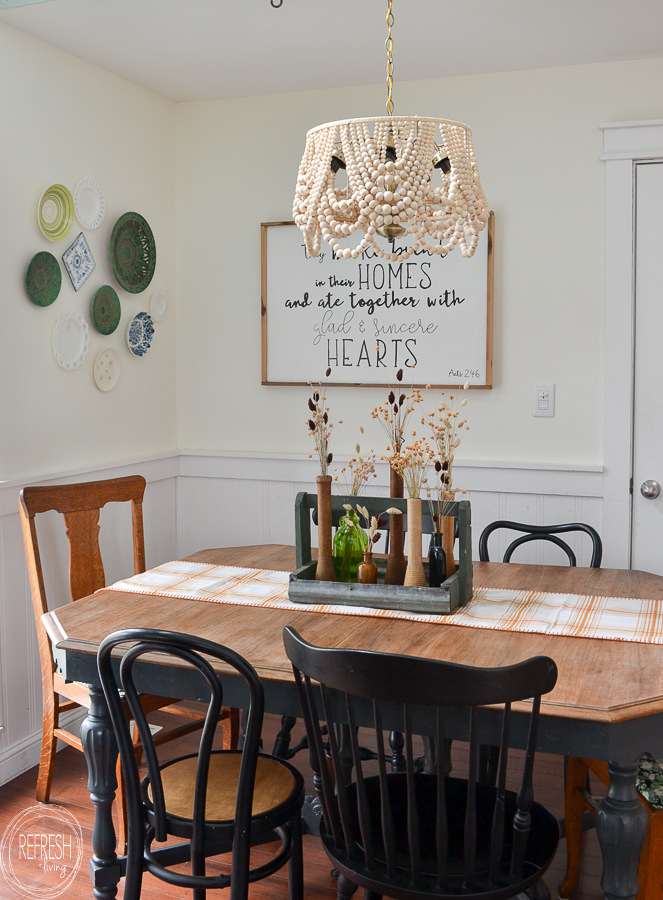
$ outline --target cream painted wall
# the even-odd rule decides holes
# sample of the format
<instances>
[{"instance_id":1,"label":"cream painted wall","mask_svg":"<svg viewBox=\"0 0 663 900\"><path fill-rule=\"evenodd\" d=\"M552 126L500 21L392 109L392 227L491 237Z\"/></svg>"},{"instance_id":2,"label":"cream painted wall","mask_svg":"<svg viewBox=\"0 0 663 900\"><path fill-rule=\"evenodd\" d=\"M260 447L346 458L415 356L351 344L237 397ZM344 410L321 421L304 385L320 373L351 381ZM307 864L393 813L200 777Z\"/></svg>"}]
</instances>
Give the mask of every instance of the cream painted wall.
<instances>
[{"instance_id":1,"label":"cream painted wall","mask_svg":"<svg viewBox=\"0 0 663 900\"><path fill-rule=\"evenodd\" d=\"M173 167L173 104L10 28L0 24L0 80L2 84L0 164L0 480L80 468L173 449L176 442L175 376L175 197ZM97 230L85 232L98 267L77 294L63 268L62 291L52 307L38 308L29 301L24 288L25 271L33 254L44 249L59 257L80 231L77 221L64 241L49 242L38 229L36 210L41 191L57 181L72 189L81 177L92 177L103 188L107 204L105 220ZM123 315L117 332L105 338L91 328L89 356L77 371L65 371L56 364L51 348L52 330L61 312L78 310L89 320L89 304L95 290L104 283L114 284L120 297ZM129 295L114 282L108 257L108 244L112 227L119 215L132 209L143 214L152 227L157 245L157 263L154 281L143 294ZM143 360L132 357L125 344L127 321L147 305L156 288L165 289L171 296L170 315L158 328L152 350ZM92 374L95 355L107 346L118 350L122 365L121 380L113 392L103 393L96 388Z\"/></svg>"},{"instance_id":2,"label":"cream painted wall","mask_svg":"<svg viewBox=\"0 0 663 900\"><path fill-rule=\"evenodd\" d=\"M307 128L329 119L383 111L383 85L220 102L174 105L5 26L0 26L0 74L5 85L0 162L3 174L0 262L2 291L0 480L67 470L180 448L239 452L307 453L305 388L260 386L260 222L290 219L294 182ZM395 111L442 115L471 122L485 191L496 214L494 358L494 390L472 392L468 411L471 423L459 459L600 467L602 462L603 190L600 122L659 116L663 61L655 60L396 84ZM54 322L65 309L85 311L95 286L112 281L106 246L116 217L135 208L152 223L159 257L154 282L142 296L120 292L124 316L118 332L106 339L92 331L89 357L77 372L63 372L52 359L50 344ZM78 295L64 276L62 293L52 308L38 309L25 296L23 277L31 256L43 248L61 255L69 241L51 244L37 230L35 207L42 188L57 180L71 187L83 176L95 177L105 191L109 208L100 230L86 233L99 267ZM336 455L352 452L360 424L369 424L369 409L384 396L379 389L331 389L332 414L345 420L333 438ZM170 312L145 360L132 359L124 345L126 323L159 287L170 293ZM107 395L96 390L91 377L95 354L108 345L119 351L124 369L118 387ZM557 383L557 416L552 420L531 417L533 385L539 380ZM381 447L382 434L369 428L364 443Z\"/></svg>"},{"instance_id":3,"label":"cream painted wall","mask_svg":"<svg viewBox=\"0 0 663 900\"><path fill-rule=\"evenodd\" d=\"M471 427L459 452L459 459L594 466L602 463L602 378L604 187L601 122L660 117L663 61L653 60L511 73L395 85L395 111L456 118L471 124L484 189L496 216L495 269L494 390L472 392L468 411ZM382 112L385 88L376 86L178 106L178 336L179 446L204 450L308 452L304 388L260 386L260 222L290 219L294 183L307 128L328 120ZM332 417L345 419L333 436L336 453L350 453L372 406L383 398L381 390L330 387ZM557 411L554 419L532 418L533 386L540 380L557 384ZM363 444L381 447L382 434L369 429ZM629 426L608 406L617 428Z\"/></svg>"}]
</instances>

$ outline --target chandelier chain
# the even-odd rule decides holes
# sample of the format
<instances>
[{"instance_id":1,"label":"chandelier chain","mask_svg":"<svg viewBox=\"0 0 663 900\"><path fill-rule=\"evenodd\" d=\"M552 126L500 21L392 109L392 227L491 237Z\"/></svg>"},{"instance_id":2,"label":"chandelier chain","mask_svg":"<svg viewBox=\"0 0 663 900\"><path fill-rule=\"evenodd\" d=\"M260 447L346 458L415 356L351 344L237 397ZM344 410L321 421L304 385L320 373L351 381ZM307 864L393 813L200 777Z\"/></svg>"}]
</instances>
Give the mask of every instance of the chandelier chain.
<instances>
[{"instance_id":1,"label":"chandelier chain","mask_svg":"<svg viewBox=\"0 0 663 900\"><path fill-rule=\"evenodd\" d=\"M386 19L387 25L387 37L385 43L385 47L387 55L387 102L386 106L389 117L393 117L393 50L392 27L394 23L393 10L393 0L389 0Z\"/></svg>"}]
</instances>

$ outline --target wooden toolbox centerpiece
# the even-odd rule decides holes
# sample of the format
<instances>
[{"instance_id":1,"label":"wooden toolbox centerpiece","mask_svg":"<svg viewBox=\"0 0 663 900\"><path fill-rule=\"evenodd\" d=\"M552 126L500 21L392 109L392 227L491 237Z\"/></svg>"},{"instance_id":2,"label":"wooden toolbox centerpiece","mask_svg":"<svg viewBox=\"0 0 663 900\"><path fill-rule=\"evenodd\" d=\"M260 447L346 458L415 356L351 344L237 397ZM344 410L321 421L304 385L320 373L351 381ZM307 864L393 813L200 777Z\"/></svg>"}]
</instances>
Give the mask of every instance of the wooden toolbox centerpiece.
<instances>
[{"instance_id":1,"label":"wooden toolbox centerpiece","mask_svg":"<svg viewBox=\"0 0 663 900\"><path fill-rule=\"evenodd\" d=\"M444 514L455 519L457 569L440 587L416 587L384 584L386 559L375 559L379 576L377 585L315 580L317 562L311 554L311 523L313 511L317 511L317 494L301 492L297 496L295 506L296 548L296 571L290 574L289 597L293 602L361 606L380 609L393 609L434 614L445 614L466 603L472 597L472 558L470 501L454 501L445 504ZM355 510L358 503L367 509L370 515L380 515L387 507L396 507L406 514L407 499L339 496L332 495L332 519L335 527L345 513L344 504L351 504ZM432 505L425 498L422 502L423 531L431 530L432 517L429 512ZM426 560L423 566L428 576L428 564Z\"/></svg>"}]
</instances>

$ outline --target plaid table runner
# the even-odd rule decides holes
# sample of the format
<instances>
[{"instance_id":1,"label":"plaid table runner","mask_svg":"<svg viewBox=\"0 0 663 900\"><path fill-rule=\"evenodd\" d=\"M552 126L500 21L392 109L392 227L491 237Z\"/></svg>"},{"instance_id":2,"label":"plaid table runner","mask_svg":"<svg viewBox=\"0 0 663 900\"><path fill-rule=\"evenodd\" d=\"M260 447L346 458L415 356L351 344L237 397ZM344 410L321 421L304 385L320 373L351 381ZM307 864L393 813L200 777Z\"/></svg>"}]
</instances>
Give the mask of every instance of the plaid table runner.
<instances>
[{"instance_id":1,"label":"plaid table runner","mask_svg":"<svg viewBox=\"0 0 663 900\"><path fill-rule=\"evenodd\" d=\"M288 598L289 572L225 566L176 560L113 584L110 590L229 604L351 615L396 618L435 624L458 625L500 630L663 644L663 603L657 600L635 599L476 587L468 604L447 615L431 615L391 609L378 610L370 608L315 604L293 603Z\"/></svg>"}]
</instances>

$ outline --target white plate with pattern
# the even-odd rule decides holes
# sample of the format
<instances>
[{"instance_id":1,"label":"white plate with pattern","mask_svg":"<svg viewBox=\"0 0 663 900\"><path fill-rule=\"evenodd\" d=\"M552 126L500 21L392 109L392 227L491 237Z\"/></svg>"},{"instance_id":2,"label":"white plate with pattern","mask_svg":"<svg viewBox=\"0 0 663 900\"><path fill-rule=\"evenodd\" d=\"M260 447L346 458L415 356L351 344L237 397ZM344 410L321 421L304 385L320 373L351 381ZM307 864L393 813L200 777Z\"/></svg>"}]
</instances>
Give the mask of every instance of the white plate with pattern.
<instances>
[{"instance_id":1,"label":"white plate with pattern","mask_svg":"<svg viewBox=\"0 0 663 900\"><path fill-rule=\"evenodd\" d=\"M88 230L93 230L99 227L104 217L106 204L103 192L99 185L91 179L81 179L75 187L73 197L76 217L81 226Z\"/></svg>"},{"instance_id":2,"label":"white plate with pattern","mask_svg":"<svg viewBox=\"0 0 663 900\"><path fill-rule=\"evenodd\" d=\"M93 372L95 384L99 390L106 392L110 391L115 387L119 380L121 372L121 366L119 354L113 348L107 348L99 352L95 360Z\"/></svg>"},{"instance_id":3,"label":"white plate with pattern","mask_svg":"<svg viewBox=\"0 0 663 900\"><path fill-rule=\"evenodd\" d=\"M86 358L89 350L89 327L81 314L76 312L68 312L62 314L56 323L53 333L52 344L54 355L59 365L66 370L71 371L79 368Z\"/></svg>"}]
</instances>

